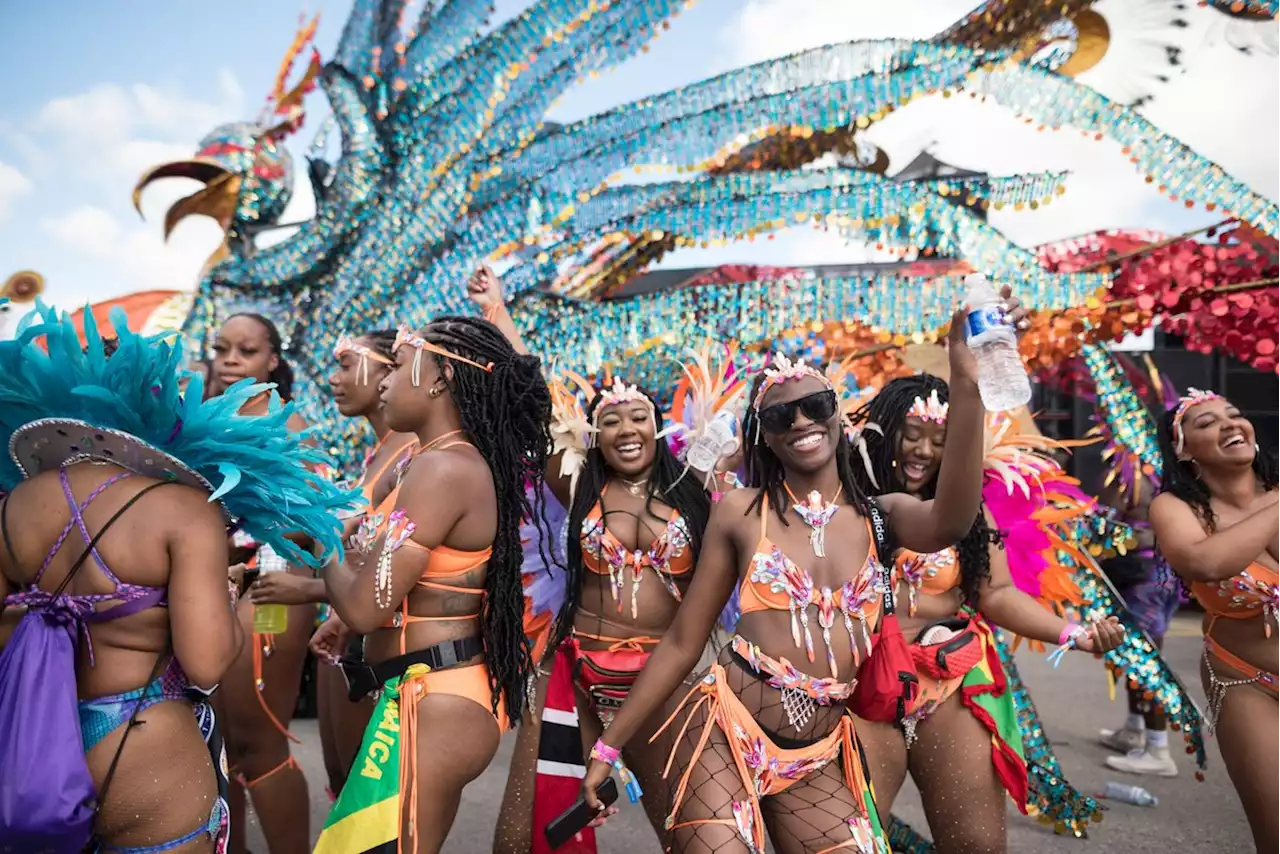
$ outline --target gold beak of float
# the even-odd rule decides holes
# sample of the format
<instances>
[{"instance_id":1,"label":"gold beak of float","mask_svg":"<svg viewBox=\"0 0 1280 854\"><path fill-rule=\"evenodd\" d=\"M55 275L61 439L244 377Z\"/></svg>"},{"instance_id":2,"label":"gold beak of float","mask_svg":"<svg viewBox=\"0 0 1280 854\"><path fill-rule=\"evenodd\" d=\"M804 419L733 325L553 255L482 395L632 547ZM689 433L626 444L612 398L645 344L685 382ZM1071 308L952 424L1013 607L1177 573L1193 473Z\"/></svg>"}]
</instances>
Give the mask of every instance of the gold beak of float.
<instances>
[{"instance_id":1,"label":"gold beak of float","mask_svg":"<svg viewBox=\"0 0 1280 854\"><path fill-rule=\"evenodd\" d=\"M192 215L203 215L214 219L226 231L236 211L242 178L228 171L217 161L209 158L195 158L161 164L144 173L132 192L133 205L142 217L141 200L143 192L150 184L159 179L177 177L187 178L202 182L205 187L173 203L166 212L164 220L164 237L166 241L179 222ZM226 238L205 264L206 271L229 253Z\"/></svg>"}]
</instances>

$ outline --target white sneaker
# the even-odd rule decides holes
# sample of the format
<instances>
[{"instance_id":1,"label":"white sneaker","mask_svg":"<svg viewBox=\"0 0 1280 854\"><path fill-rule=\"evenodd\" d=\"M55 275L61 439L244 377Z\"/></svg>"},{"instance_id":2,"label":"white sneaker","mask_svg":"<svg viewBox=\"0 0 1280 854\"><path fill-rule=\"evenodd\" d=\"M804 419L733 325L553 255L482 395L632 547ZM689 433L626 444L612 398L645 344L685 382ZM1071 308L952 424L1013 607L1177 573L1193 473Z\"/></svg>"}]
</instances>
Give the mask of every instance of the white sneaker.
<instances>
[{"instance_id":1,"label":"white sneaker","mask_svg":"<svg viewBox=\"0 0 1280 854\"><path fill-rule=\"evenodd\" d=\"M1178 769L1167 748L1156 748L1152 749L1140 748L1129 752L1124 756L1108 757L1105 761L1108 768L1130 774L1166 777L1177 777Z\"/></svg>"},{"instance_id":2,"label":"white sneaker","mask_svg":"<svg viewBox=\"0 0 1280 854\"><path fill-rule=\"evenodd\" d=\"M1104 729L1099 732L1099 743L1112 750L1126 754L1135 751L1141 751L1145 745L1145 731L1132 729L1126 727L1116 730Z\"/></svg>"}]
</instances>

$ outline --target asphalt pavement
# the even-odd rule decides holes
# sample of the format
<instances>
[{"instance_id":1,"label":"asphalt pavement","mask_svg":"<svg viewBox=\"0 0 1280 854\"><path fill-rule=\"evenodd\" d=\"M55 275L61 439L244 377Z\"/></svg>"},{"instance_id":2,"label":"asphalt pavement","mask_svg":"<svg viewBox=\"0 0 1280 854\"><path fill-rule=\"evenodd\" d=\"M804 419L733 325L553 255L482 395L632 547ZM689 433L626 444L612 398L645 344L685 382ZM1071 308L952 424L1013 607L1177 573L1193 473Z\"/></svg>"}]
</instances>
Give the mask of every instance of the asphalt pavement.
<instances>
[{"instance_id":1,"label":"asphalt pavement","mask_svg":"<svg viewBox=\"0 0 1280 854\"><path fill-rule=\"evenodd\" d=\"M1139 784L1159 798L1159 806L1146 808L1108 801L1104 821L1090 828L1088 839L1055 836L1051 830L1009 808L1009 851L1019 854L1098 854L1117 851L1191 854L1252 851L1252 843L1244 815L1224 771L1214 742L1209 743L1209 769L1204 783L1195 781L1191 759L1183 754L1181 735L1172 732L1170 741L1180 765L1180 776L1169 779L1126 777L1102 765L1109 752L1096 742L1099 728L1118 726L1126 712L1122 692L1112 703L1103 665L1088 656L1072 653L1056 671L1044 661L1044 655L1023 649L1018 654L1019 669L1031 690L1068 779L1087 793L1100 793L1109 779ZM444 849L445 854L480 854L489 850L515 736L508 735L489 770L464 792L460 812ZM621 813L598 835L600 854L627 854L660 850L639 807L624 806ZM1186 612L1176 619L1164 651L1167 659L1204 705L1198 675L1200 636L1198 615ZM312 834L317 836L328 809L319 740L314 721L298 721L292 729L304 742L294 750L312 785ZM895 805L895 813L919 829L927 829L918 795L909 781ZM261 854L267 851L251 814L249 833L250 851Z\"/></svg>"}]
</instances>

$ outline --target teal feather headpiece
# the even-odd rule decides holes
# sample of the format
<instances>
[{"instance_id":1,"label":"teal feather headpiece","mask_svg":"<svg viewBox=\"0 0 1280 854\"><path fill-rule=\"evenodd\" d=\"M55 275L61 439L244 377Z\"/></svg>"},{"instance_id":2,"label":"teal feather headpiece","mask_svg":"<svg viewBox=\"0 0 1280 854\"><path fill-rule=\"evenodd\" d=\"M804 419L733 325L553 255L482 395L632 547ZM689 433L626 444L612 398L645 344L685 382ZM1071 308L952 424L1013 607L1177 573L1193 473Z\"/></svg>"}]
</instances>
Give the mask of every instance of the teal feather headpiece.
<instances>
[{"instance_id":1,"label":"teal feather headpiece","mask_svg":"<svg viewBox=\"0 0 1280 854\"><path fill-rule=\"evenodd\" d=\"M319 560L287 539L288 533L308 534L327 554L342 547L339 512L355 505L356 493L338 488L322 474L328 463L322 451L304 445L305 436L287 429L293 405L282 405L270 385L243 380L219 396L203 401L203 378L184 372L182 343L174 336L145 337L128 330L125 314L119 307L110 313L118 347L108 357L91 311L83 312L86 346L82 347L71 318L38 302L36 311L26 317L15 339L0 342L0 441L9 453L0 457L0 490L10 491L24 478L79 458L108 460L148 476L187 483L205 489L246 532L294 562L317 566ZM266 416L243 416L238 413L246 403L268 391L272 399ZM189 376L189 384L184 395L181 383Z\"/></svg>"}]
</instances>

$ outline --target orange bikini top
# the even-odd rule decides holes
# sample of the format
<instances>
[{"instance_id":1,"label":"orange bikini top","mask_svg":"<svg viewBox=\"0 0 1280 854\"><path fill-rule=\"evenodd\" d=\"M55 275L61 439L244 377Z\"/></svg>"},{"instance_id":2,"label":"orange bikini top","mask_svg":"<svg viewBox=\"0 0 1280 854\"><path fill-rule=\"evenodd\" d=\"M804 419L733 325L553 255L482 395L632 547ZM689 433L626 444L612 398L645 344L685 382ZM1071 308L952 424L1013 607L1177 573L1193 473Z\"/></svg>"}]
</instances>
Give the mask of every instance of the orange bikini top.
<instances>
[{"instance_id":1,"label":"orange bikini top","mask_svg":"<svg viewBox=\"0 0 1280 854\"><path fill-rule=\"evenodd\" d=\"M456 586L436 580L454 578L465 575L485 565L492 555L492 547L478 552L467 552L443 546L429 548L413 541L407 535L399 536L392 528L404 524L403 513L393 512L401 485L398 480L395 486L374 511L372 521L379 533L401 540L397 546L410 546L426 552L426 564L416 585L427 589L483 596L484 588ZM408 596L402 602L400 608L382 628L401 628L400 642L401 654L406 652L405 628L408 624L422 622L439 622L478 619L481 613L451 616L419 616L408 613ZM424 450L440 450L457 445L471 444L463 440L423 449Z\"/></svg>"},{"instance_id":2,"label":"orange bikini top","mask_svg":"<svg viewBox=\"0 0 1280 854\"><path fill-rule=\"evenodd\" d=\"M790 610L793 641L800 647L802 630L804 646L810 662L814 661L813 643L810 629L808 609L814 606L827 648L828 662L833 678L838 677L830 635L837 611L841 612L855 662L860 658L855 641L853 619L861 624L865 645L870 649L869 621L874 619L881 602L878 580L879 566L874 553L875 540L869 519L863 519L868 534L868 554L854 577L836 589L817 586L808 572L791 560L767 535L769 504L767 494L761 502L761 533L749 570L740 582L739 595L742 614L765 610Z\"/></svg>"},{"instance_id":3,"label":"orange bikini top","mask_svg":"<svg viewBox=\"0 0 1280 854\"><path fill-rule=\"evenodd\" d=\"M909 587L909 615L915 615L917 608L919 592L929 595L942 595L960 586L961 573L957 550L952 546L939 552L928 554L922 554L906 549L901 549L896 556L894 578L896 583L906 582Z\"/></svg>"},{"instance_id":4,"label":"orange bikini top","mask_svg":"<svg viewBox=\"0 0 1280 854\"><path fill-rule=\"evenodd\" d=\"M1280 577L1275 570L1255 561L1241 573L1228 579L1215 582L1196 582L1191 585L1191 592L1215 621L1219 616L1230 619L1249 619L1260 615L1273 622L1277 620L1278 584Z\"/></svg>"},{"instance_id":5,"label":"orange bikini top","mask_svg":"<svg viewBox=\"0 0 1280 854\"><path fill-rule=\"evenodd\" d=\"M625 584L626 567L630 567L632 572L631 599L632 620L637 618L637 596L645 568L651 568L677 602L681 602L681 594L673 578L687 574L693 570L693 557L687 524L674 508L665 528L646 550L627 550L603 522L602 502L597 502L583 522L580 540L584 567L591 572L601 575L609 574L612 594L620 613L622 609L621 592ZM602 499L607 490L601 492Z\"/></svg>"}]
</instances>

